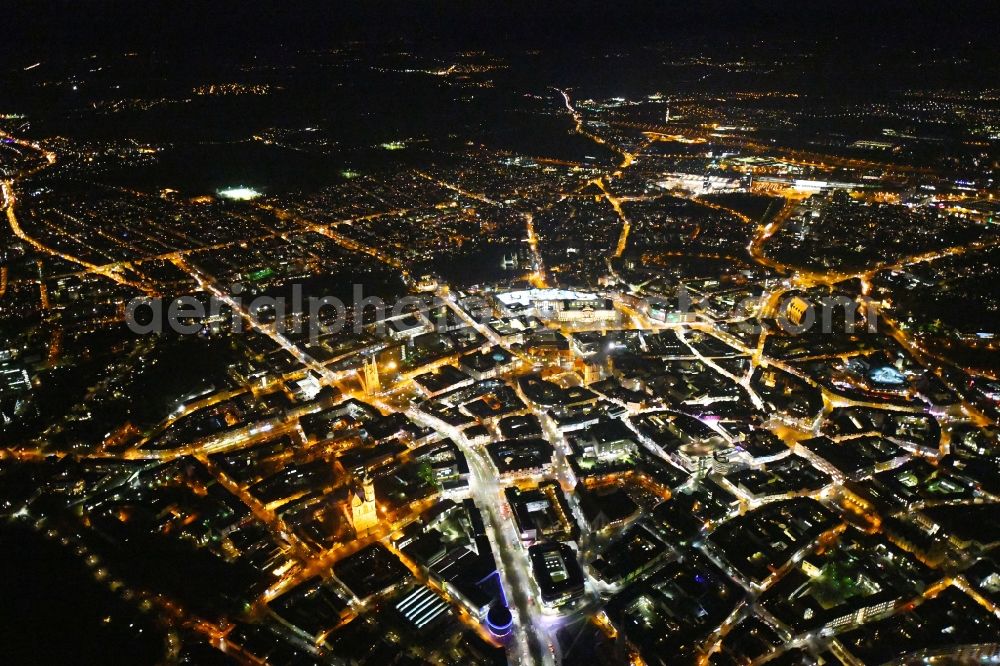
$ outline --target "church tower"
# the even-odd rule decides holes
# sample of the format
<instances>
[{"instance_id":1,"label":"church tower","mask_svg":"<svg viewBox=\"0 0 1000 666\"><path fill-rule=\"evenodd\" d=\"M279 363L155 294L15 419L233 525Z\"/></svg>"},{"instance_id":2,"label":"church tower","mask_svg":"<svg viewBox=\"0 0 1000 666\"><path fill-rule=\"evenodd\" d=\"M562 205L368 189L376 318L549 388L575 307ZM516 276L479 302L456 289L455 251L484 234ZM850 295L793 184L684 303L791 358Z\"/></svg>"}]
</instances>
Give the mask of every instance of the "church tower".
<instances>
[{"instance_id":1,"label":"church tower","mask_svg":"<svg viewBox=\"0 0 1000 666\"><path fill-rule=\"evenodd\" d=\"M364 358L363 365L363 378L362 382L364 391L369 395L373 395L377 393L381 390L381 384L377 362L375 356Z\"/></svg>"},{"instance_id":2,"label":"church tower","mask_svg":"<svg viewBox=\"0 0 1000 666\"><path fill-rule=\"evenodd\" d=\"M352 525L358 535L368 531L378 524L374 483L367 474L363 480L360 489L352 489L350 497L350 517Z\"/></svg>"}]
</instances>

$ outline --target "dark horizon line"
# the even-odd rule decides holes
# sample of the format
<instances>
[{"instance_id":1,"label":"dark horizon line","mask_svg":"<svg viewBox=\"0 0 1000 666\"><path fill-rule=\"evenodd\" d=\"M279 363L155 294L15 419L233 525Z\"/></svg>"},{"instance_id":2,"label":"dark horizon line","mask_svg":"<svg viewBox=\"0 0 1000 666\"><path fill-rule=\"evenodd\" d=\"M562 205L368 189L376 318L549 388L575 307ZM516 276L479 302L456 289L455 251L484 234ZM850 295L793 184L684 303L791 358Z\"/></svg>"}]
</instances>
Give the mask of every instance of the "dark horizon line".
<instances>
[{"instance_id":1,"label":"dark horizon line","mask_svg":"<svg viewBox=\"0 0 1000 666\"><path fill-rule=\"evenodd\" d=\"M268 51L275 49L331 47L354 40L390 44L398 40L430 48L558 48L637 45L645 41L710 38L717 40L840 43L846 52L856 43L881 43L907 49L991 48L998 7L956 1L916 7L911 3L868 1L806 3L783 0L739 2L708 0L683 2L638 0L626 3L547 2L544 7L527 10L511 2L472 0L461 2L368 0L362 3L306 2L288 3L250 3L233 0L151 3L120 0L55 0L44 7L33 0L14 0L5 11L5 37L0 48L18 61L39 56L113 52L125 49L151 49L198 57L216 53Z\"/></svg>"}]
</instances>

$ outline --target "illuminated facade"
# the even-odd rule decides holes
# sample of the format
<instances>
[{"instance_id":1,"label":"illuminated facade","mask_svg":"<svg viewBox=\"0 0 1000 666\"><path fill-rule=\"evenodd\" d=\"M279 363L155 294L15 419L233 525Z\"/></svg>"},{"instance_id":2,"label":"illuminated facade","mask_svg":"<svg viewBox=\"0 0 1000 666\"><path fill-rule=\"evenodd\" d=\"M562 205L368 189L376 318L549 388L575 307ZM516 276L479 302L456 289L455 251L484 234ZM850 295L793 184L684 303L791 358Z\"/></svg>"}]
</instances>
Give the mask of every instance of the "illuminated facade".
<instances>
[{"instance_id":1,"label":"illuminated facade","mask_svg":"<svg viewBox=\"0 0 1000 666\"><path fill-rule=\"evenodd\" d=\"M375 357L368 357L364 359L363 374L363 382L365 392L371 395L377 393L381 390L381 384L378 366Z\"/></svg>"},{"instance_id":2,"label":"illuminated facade","mask_svg":"<svg viewBox=\"0 0 1000 666\"><path fill-rule=\"evenodd\" d=\"M378 522L374 485L370 477L364 476L360 492L356 489L352 490L350 496L350 519L356 533L360 534L373 528Z\"/></svg>"},{"instance_id":3,"label":"illuminated facade","mask_svg":"<svg viewBox=\"0 0 1000 666\"><path fill-rule=\"evenodd\" d=\"M796 297L789 302L787 309L787 316L794 326L800 326L807 318L810 308L810 303L800 297Z\"/></svg>"}]
</instances>

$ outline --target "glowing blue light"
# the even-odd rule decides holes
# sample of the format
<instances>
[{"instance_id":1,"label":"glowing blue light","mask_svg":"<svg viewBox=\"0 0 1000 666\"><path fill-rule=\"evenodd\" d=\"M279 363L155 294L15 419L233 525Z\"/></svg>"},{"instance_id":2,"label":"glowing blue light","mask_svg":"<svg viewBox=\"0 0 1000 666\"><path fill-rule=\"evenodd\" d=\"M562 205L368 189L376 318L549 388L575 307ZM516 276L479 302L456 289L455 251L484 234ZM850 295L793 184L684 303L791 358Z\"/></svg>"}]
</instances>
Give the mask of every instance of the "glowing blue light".
<instances>
[{"instance_id":1,"label":"glowing blue light","mask_svg":"<svg viewBox=\"0 0 1000 666\"><path fill-rule=\"evenodd\" d=\"M490 630L494 635L503 636L507 634L512 630L513 622L513 616L505 606L496 606L491 608L487 615L487 624ZM504 620L499 625L492 622L492 616L494 612L498 612Z\"/></svg>"},{"instance_id":2,"label":"glowing blue light","mask_svg":"<svg viewBox=\"0 0 1000 666\"><path fill-rule=\"evenodd\" d=\"M870 370L869 377L875 384L890 385L901 385L906 383L906 377L895 369L889 366L882 366Z\"/></svg>"}]
</instances>

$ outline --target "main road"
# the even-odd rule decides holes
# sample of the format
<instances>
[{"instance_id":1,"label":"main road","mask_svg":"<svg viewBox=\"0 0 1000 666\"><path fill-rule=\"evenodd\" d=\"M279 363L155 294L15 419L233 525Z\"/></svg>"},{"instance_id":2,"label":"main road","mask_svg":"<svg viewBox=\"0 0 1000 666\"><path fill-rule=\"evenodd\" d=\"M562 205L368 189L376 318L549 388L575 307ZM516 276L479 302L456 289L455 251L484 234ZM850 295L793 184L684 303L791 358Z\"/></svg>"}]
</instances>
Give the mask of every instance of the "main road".
<instances>
[{"instance_id":1,"label":"main road","mask_svg":"<svg viewBox=\"0 0 1000 666\"><path fill-rule=\"evenodd\" d=\"M510 519L510 510L497 475L482 446L469 444L457 428L412 407L406 414L415 422L432 428L454 441L462 451L469 465L470 472L469 485L472 498L482 513L487 534L496 557L501 583L514 620L514 633L509 650L510 661L520 664L556 664L554 638L547 633L546 620L537 601L529 560Z\"/></svg>"}]
</instances>

